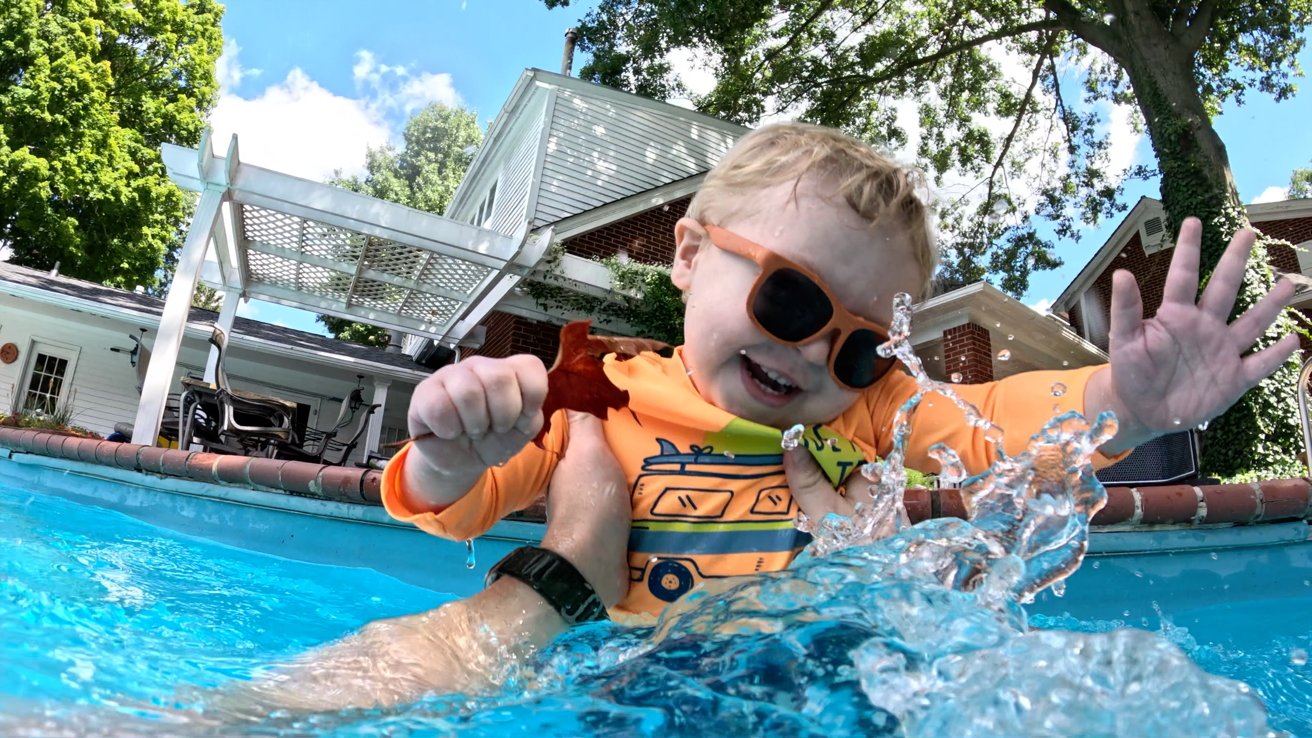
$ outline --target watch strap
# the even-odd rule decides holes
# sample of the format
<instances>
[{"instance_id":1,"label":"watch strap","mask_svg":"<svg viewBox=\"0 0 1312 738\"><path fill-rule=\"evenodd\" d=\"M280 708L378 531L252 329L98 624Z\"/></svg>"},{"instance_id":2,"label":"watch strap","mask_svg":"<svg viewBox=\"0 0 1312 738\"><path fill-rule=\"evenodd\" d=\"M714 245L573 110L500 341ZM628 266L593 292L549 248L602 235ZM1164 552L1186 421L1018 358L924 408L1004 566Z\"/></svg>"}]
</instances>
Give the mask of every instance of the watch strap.
<instances>
[{"instance_id":1,"label":"watch strap","mask_svg":"<svg viewBox=\"0 0 1312 738\"><path fill-rule=\"evenodd\" d=\"M557 553L543 547L525 546L516 549L494 565L486 575L485 586L489 586L502 576L511 576L535 590L571 627L579 623L608 619L606 608L593 587L574 565Z\"/></svg>"}]
</instances>

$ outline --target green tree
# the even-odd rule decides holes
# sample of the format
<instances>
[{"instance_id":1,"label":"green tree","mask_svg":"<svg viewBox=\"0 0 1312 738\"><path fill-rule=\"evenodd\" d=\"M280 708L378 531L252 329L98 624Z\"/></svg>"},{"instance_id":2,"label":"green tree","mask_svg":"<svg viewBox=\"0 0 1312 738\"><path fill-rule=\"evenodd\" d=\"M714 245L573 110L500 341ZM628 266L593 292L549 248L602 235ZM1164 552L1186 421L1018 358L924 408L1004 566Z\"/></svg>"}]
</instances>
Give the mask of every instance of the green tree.
<instances>
[{"instance_id":1,"label":"green tree","mask_svg":"<svg viewBox=\"0 0 1312 738\"><path fill-rule=\"evenodd\" d=\"M945 282L968 282L993 273L1011 293L1024 292L1030 272L1059 264L1049 244L1017 209L1030 206L1012 195L1005 183L1022 178L1039 188L1035 212L1050 221L1058 237L1075 238L1080 222L1095 223L1123 208L1107 172L1109 143L1096 109L1108 102L1134 104L1151 141L1160 172L1162 200L1173 228L1186 216L1198 215L1207 227L1202 258L1204 276L1214 267L1231 232L1248 222L1231 174L1227 152L1211 121L1224 104L1256 91L1282 99L1292 94L1312 0L926 0L873 3L851 0L742 3L729 0L603 0L579 25L579 48L592 55L581 76L657 98L687 94L669 62L673 53L695 50L707 58L718 83L695 103L704 112L748 124L772 112L797 111L804 119L845 129L878 145L897 146L909 141L892 101L911 101L919 128L918 157L937 178L952 170L976 177L982 195L971 208L946 214ZM1212 426L1205 461L1212 473L1298 473L1293 367L1285 367ZM1243 309L1270 283L1267 271L1254 265L1236 309ZM1018 86L1002 70L1006 56L1027 72ZM548 6L568 6L568 0L544 0Z\"/></svg>"},{"instance_id":2,"label":"green tree","mask_svg":"<svg viewBox=\"0 0 1312 738\"><path fill-rule=\"evenodd\" d=\"M472 159L473 153L482 142L483 134L478 125L476 112L435 103L418 112L407 122L403 136L403 146L399 151L390 145L367 151L365 177L334 177L329 183L360 193L438 214L444 212ZM380 347L388 346L388 330L320 314L317 320L339 339Z\"/></svg>"},{"instance_id":3,"label":"green tree","mask_svg":"<svg viewBox=\"0 0 1312 738\"><path fill-rule=\"evenodd\" d=\"M1291 174L1289 189L1289 197L1292 199L1307 198L1312 197L1312 167L1297 169Z\"/></svg>"},{"instance_id":4,"label":"green tree","mask_svg":"<svg viewBox=\"0 0 1312 738\"><path fill-rule=\"evenodd\" d=\"M164 142L195 146L218 91L213 69L221 48L221 6L211 0L138 0L134 2L95 2L91 0L9 0L0 5L0 242L13 249L13 262L44 270L59 262L62 273L117 286L154 285L166 253L176 245L185 207L182 192L168 179L158 151Z\"/></svg>"}]
</instances>

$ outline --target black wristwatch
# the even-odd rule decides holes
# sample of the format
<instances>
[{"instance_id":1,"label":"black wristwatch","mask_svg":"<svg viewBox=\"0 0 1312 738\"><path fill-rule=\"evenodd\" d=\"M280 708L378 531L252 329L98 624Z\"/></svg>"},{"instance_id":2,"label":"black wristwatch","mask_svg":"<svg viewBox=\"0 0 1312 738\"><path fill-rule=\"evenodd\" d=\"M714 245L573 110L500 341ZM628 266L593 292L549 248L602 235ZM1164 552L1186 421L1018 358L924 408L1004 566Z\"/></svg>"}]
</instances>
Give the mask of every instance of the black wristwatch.
<instances>
[{"instance_id":1,"label":"black wristwatch","mask_svg":"<svg viewBox=\"0 0 1312 738\"><path fill-rule=\"evenodd\" d=\"M516 549L494 565L487 573L484 586L489 586L502 576L511 576L532 588L550 604L571 627L579 623L608 619L606 608L590 583L568 560L551 550L539 547L525 546Z\"/></svg>"}]
</instances>

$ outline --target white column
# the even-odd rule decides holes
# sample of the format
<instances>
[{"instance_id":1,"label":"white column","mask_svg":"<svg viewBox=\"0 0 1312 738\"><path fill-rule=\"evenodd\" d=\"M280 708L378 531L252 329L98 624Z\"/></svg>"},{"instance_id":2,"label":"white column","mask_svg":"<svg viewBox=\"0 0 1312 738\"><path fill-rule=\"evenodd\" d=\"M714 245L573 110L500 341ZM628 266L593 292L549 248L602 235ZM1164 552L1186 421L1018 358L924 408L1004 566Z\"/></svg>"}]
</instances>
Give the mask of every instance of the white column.
<instances>
[{"instance_id":1,"label":"white column","mask_svg":"<svg viewBox=\"0 0 1312 738\"><path fill-rule=\"evenodd\" d=\"M218 220L222 203L226 195L226 188L207 188L202 193L184 244L179 255L177 266L168 292L136 416L132 442L145 445L155 445L165 404L170 390L193 296L212 231Z\"/></svg>"},{"instance_id":2,"label":"white column","mask_svg":"<svg viewBox=\"0 0 1312 738\"><path fill-rule=\"evenodd\" d=\"M375 377L374 382L374 390L371 402L381 405L371 417L364 445L363 458L367 460L370 454L375 453L379 448L384 415L386 410L386 400L391 379Z\"/></svg>"},{"instance_id":3,"label":"white column","mask_svg":"<svg viewBox=\"0 0 1312 738\"><path fill-rule=\"evenodd\" d=\"M232 327L235 320L235 315L241 298L239 287L229 287L225 292L218 318L216 323L231 340L232 334ZM211 344L209 355L205 368L204 377L205 381L211 384L215 383L219 353L218 348Z\"/></svg>"}]
</instances>

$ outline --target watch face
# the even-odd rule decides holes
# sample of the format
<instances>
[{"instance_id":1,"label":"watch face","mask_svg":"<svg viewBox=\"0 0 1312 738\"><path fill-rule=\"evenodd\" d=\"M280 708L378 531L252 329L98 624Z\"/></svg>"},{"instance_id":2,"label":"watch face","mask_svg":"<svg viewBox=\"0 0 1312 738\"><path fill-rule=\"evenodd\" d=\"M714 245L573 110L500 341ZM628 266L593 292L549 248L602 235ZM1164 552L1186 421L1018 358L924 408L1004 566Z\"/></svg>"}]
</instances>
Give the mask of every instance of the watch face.
<instances>
[{"instance_id":1,"label":"watch face","mask_svg":"<svg viewBox=\"0 0 1312 738\"><path fill-rule=\"evenodd\" d=\"M532 588L549 604L554 608L569 625L606 618L605 607L593 588L574 566L561 556L550 550L536 547L522 547L512 551L488 572L487 585L501 576L512 576Z\"/></svg>"}]
</instances>

